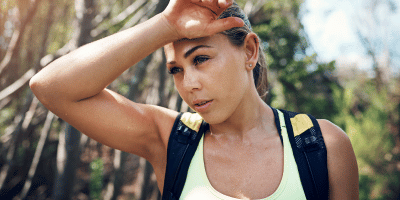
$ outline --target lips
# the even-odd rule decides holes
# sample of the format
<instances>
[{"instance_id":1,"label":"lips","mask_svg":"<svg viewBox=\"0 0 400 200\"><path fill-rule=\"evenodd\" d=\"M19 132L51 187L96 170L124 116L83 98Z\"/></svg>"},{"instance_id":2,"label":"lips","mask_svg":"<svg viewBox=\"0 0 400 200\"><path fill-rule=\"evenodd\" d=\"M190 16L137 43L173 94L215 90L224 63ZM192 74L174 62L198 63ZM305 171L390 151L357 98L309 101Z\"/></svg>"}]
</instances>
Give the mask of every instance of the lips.
<instances>
[{"instance_id":1,"label":"lips","mask_svg":"<svg viewBox=\"0 0 400 200\"><path fill-rule=\"evenodd\" d=\"M194 102L193 100L194 110L195 108L196 112L200 112L198 113L204 112L210 107L213 102L213 100L195 100Z\"/></svg>"},{"instance_id":2,"label":"lips","mask_svg":"<svg viewBox=\"0 0 400 200\"><path fill-rule=\"evenodd\" d=\"M211 100L207 101L203 101L199 103L196 103L195 106L201 106L207 103L213 101Z\"/></svg>"}]
</instances>

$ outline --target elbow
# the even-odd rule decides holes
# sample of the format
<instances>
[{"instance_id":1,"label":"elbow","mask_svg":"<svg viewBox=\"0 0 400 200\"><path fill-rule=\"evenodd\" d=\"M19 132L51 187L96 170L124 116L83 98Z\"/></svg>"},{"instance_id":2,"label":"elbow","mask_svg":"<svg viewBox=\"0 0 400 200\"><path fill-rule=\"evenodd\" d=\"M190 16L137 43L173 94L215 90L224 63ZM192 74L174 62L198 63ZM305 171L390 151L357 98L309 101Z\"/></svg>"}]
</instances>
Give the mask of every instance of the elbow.
<instances>
[{"instance_id":1,"label":"elbow","mask_svg":"<svg viewBox=\"0 0 400 200\"><path fill-rule=\"evenodd\" d=\"M35 95L37 97L39 92L38 92L40 87L39 86L40 84L38 78L37 79L38 74L35 75L31 78L29 82L29 86L31 90Z\"/></svg>"},{"instance_id":2,"label":"elbow","mask_svg":"<svg viewBox=\"0 0 400 200\"><path fill-rule=\"evenodd\" d=\"M34 91L34 94L37 87L38 83L36 76L37 78L37 74L35 75L31 78L29 82L29 86L33 93Z\"/></svg>"},{"instance_id":3,"label":"elbow","mask_svg":"<svg viewBox=\"0 0 400 200\"><path fill-rule=\"evenodd\" d=\"M32 77L29 82L29 86L31 90L38 100L47 108L52 111L57 110L60 106L64 106L70 102L74 102L68 96L64 86L66 82L60 81L56 78L42 70Z\"/></svg>"},{"instance_id":4,"label":"elbow","mask_svg":"<svg viewBox=\"0 0 400 200\"><path fill-rule=\"evenodd\" d=\"M45 81L42 81L44 80L40 78L40 73L38 73L31 78L29 82L29 86L31 90L36 97L44 106L48 107L49 103L49 99L51 99L50 94L51 96L51 92L47 89L46 88Z\"/></svg>"}]
</instances>

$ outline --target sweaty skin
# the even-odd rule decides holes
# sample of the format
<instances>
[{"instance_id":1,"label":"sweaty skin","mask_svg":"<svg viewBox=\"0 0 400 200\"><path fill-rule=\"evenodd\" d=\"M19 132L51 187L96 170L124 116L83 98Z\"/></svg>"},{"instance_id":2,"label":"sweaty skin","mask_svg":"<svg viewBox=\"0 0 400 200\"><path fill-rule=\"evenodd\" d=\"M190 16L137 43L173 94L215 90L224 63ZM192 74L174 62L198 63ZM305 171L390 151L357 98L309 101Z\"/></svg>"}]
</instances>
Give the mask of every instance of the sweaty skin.
<instances>
[{"instance_id":1,"label":"sweaty skin","mask_svg":"<svg viewBox=\"0 0 400 200\"><path fill-rule=\"evenodd\" d=\"M105 87L126 70L156 50L165 46L168 70L173 74L176 87L186 103L200 114L210 125L212 131L205 136L204 144L205 148L204 157L208 177L213 187L222 193L237 198L252 199L265 197L274 192L282 176L283 164L282 158L283 154L271 109L259 97L254 85L252 71L257 62L259 52L255 34L249 32L242 47L233 46L225 36L219 33L230 28L243 26L243 20L236 18L228 18L216 20L218 15L232 4L232 0L171 0L166 10L145 22L126 30L88 44L58 59L43 69L30 80L30 87L39 100L51 111L76 128L90 137L108 146L146 158L153 166L161 193L163 188L168 138L178 112L156 106L135 103ZM343 131L329 121L319 120L327 148L331 199L358 199L358 176L356 160L349 139ZM236 165L227 165L228 161L235 161Z\"/></svg>"}]
</instances>

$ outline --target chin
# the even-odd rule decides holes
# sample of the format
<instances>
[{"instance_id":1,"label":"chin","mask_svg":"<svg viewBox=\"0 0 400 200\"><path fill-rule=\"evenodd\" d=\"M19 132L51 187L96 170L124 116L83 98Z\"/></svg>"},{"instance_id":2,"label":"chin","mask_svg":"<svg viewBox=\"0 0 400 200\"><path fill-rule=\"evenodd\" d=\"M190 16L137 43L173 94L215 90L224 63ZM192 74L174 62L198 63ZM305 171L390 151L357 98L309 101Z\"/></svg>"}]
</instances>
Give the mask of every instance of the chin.
<instances>
[{"instance_id":1,"label":"chin","mask_svg":"<svg viewBox=\"0 0 400 200\"><path fill-rule=\"evenodd\" d=\"M206 122L211 125L214 124L219 124L227 120L227 117L224 116L220 113L217 114L208 112L206 113L198 113L205 121Z\"/></svg>"}]
</instances>

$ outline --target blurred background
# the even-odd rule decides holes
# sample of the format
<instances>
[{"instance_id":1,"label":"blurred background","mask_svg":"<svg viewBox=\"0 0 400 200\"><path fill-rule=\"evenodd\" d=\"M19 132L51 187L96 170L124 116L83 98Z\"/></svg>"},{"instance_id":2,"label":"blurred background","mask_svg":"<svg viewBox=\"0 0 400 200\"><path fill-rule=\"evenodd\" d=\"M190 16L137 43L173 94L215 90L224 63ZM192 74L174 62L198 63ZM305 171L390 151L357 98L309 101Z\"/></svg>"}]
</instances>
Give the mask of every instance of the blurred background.
<instances>
[{"instance_id":1,"label":"blurred background","mask_svg":"<svg viewBox=\"0 0 400 200\"><path fill-rule=\"evenodd\" d=\"M312 114L318 118L325 118L340 126L350 137L358 160L360 183L360 199L400 199L400 7L400 0L236 0L249 17L255 31L262 38L269 67L269 93L264 101L277 108ZM28 81L33 75L52 61L85 44L127 28L146 20L163 10L169 1L163 0L1 0L0 6L0 199L120 199L158 199L159 195L151 165L142 158L104 146L87 137L44 108L28 88ZM121 75L109 88L136 102L159 105L180 111L187 111L188 107L182 100L174 88L172 77L166 73L164 56L161 48Z\"/></svg>"}]
</instances>

